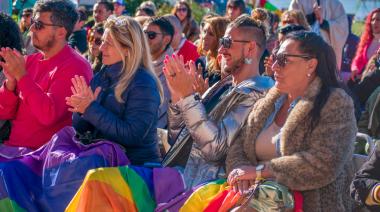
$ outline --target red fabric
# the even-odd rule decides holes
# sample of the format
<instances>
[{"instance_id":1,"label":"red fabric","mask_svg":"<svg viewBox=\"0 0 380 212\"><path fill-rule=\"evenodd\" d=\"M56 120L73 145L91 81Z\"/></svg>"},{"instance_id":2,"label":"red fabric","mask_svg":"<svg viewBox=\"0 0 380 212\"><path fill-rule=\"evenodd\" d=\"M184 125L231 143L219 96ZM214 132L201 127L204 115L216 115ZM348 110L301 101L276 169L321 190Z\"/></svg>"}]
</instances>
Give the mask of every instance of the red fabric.
<instances>
[{"instance_id":1,"label":"red fabric","mask_svg":"<svg viewBox=\"0 0 380 212\"><path fill-rule=\"evenodd\" d=\"M295 205L294 206L294 212L303 212L303 201L304 201L303 197L301 193L297 191L294 191L293 193Z\"/></svg>"},{"instance_id":2,"label":"red fabric","mask_svg":"<svg viewBox=\"0 0 380 212\"><path fill-rule=\"evenodd\" d=\"M227 195L218 211L219 212L227 212L231 210L236 204L240 198L240 196L241 196L239 192L235 192L231 189L230 189L228 194Z\"/></svg>"},{"instance_id":3,"label":"red fabric","mask_svg":"<svg viewBox=\"0 0 380 212\"><path fill-rule=\"evenodd\" d=\"M66 45L61 51L51 58L44 60L42 53L33 54L26 57L26 68L27 74L17 82L17 89L15 93L7 90L4 85L0 89L0 119L11 119L12 127L9 140L4 143L11 146L19 146L34 149L38 148L50 140L53 134L65 126L70 126L72 122L72 113L68 111L68 107L66 104L65 98L71 95L71 80L75 75L84 76L89 83L92 76L92 71L89 63L73 49Z\"/></svg>"},{"instance_id":4,"label":"red fabric","mask_svg":"<svg viewBox=\"0 0 380 212\"><path fill-rule=\"evenodd\" d=\"M372 42L372 39L368 44L364 46L363 50L360 54L356 55L352 62L351 66L351 70L357 69L358 70L358 74L360 74L364 71L363 70L368 62L369 58L367 58L367 52L368 48Z\"/></svg>"},{"instance_id":5,"label":"red fabric","mask_svg":"<svg viewBox=\"0 0 380 212\"><path fill-rule=\"evenodd\" d=\"M267 1L268 0L260 0L259 5L260 7L264 7Z\"/></svg>"},{"instance_id":6,"label":"red fabric","mask_svg":"<svg viewBox=\"0 0 380 212\"><path fill-rule=\"evenodd\" d=\"M195 62L199 57L199 55L197 51L197 47L192 43L190 41L186 40L181 48L178 52L177 54L178 56L182 55L185 63L191 60Z\"/></svg>"},{"instance_id":7,"label":"red fabric","mask_svg":"<svg viewBox=\"0 0 380 212\"><path fill-rule=\"evenodd\" d=\"M229 190L224 190L215 197L210 201L208 206L204 209L204 212L214 212L218 211L222 204L225 198L229 192Z\"/></svg>"}]
</instances>

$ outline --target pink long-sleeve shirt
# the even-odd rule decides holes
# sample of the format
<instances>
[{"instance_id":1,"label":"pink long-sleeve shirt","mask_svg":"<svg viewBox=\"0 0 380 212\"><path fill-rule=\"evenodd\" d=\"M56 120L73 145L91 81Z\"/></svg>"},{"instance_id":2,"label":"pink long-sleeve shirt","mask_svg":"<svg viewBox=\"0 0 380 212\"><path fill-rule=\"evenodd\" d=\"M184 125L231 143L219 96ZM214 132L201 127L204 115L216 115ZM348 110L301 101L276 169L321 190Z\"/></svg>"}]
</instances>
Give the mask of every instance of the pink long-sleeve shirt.
<instances>
[{"instance_id":1,"label":"pink long-sleeve shirt","mask_svg":"<svg viewBox=\"0 0 380 212\"><path fill-rule=\"evenodd\" d=\"M5 144L13 146L27 147L33 149L37 149L51 139L52 135L62 128L71 125L72 121L72 113L68 111L68 107L66 104L65 97L71 96L71 80L75 75L84 76L89 83L92 77L92 71L89 63L73 49L66 45L59 53L48 59L43 59L42 53L33 54L26 57L26 68L27 74L20 79L17 84L17 88L15 92L11 92L3 85L0 89L0 119L4 119L11 120L12 124L10 138Z\"/></svg>"}]
</instances>

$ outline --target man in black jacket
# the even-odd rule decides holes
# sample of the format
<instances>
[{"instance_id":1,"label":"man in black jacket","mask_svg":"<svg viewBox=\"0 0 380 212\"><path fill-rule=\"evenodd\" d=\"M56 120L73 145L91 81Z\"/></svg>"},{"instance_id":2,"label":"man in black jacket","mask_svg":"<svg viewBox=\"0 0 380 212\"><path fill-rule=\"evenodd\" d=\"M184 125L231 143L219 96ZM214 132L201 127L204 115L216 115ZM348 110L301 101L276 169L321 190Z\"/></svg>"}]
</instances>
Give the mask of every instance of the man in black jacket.
<instances>
[{"instance_id":1,"label":"man in black jacket","mask_svg":"<svg viewBox=\"0 0 380 212\"><path fill-rule=\"evenodd\" d=\"M362 205L366 206L370 211L380 211L380 145L377 145L375 151L371 154L369 159L356 174L353 181L352 180L350 191L351 191L351 195L356 201Z\"/></svg>"}]
</instances>

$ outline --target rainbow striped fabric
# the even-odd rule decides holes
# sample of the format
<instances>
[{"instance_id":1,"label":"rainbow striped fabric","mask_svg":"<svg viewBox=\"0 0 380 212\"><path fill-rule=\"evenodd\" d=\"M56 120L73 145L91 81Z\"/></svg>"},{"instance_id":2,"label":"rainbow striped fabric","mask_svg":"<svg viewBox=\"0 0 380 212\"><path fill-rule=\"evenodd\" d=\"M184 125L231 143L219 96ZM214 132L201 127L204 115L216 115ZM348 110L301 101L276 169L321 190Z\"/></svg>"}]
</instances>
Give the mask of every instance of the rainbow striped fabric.
<instances>
[{"instance_id":1,"label":"rainbow striped fabric","mask_svg":"<svg viewBox=\"0 0 380 212\"><path fill-rule=\"evenodd\" d=\"M66 209L67 212L86 211L127 211L131 212L138 211L154 211L158 205L166 204L175 197L185 191L185 185L181 174L175 168L150 168L131 166L124 166L112 168L100 168L89 171L82 185Z\"/></svg>"},{"instance_id":2,"label":"rainbow striped fabric","mask_svg":"<svg viewBox=\"0 0 380 212\"><path fill-rule=\"evenodd\" d=\"M279 16L281 16L282 13L283 12L269 1L267 0L260 0L258 6L264 8L269 11L273 12Z\"/></svg>"},{"instance_id":3,"label":"rainbow striped fabric","mask_svg":"<svg viewBox=\"0 0 380 212\"><path fill-rule=\"evenodd\" d=\"M73 197L85 178L87 171L98 167L117 166L121 166L130 164L123 150L112 142L102 141L88 145L84 145L74 140L75 131L70 127L63 129L53 136L50 142L37 150L12 159L0 157L0 198L0 211L63 211ZM3 157L5 152L2 152Z\"/></svg>"},{"instance_id":4,"label":"rainbow striped fabric","mask_svg":"<svg viewBox=\"0 0 380 212\"><path fill-rule=\"evenodd\" d=\"M209 183L202 186L195 190L180 209L180 212L190 212L194 211L213 212L226 212L230 210L236 204L240 197L240 195L238 192L234 192L228 184L227 184L225 179L221 179Z\"/></svg>"}]
</instances>

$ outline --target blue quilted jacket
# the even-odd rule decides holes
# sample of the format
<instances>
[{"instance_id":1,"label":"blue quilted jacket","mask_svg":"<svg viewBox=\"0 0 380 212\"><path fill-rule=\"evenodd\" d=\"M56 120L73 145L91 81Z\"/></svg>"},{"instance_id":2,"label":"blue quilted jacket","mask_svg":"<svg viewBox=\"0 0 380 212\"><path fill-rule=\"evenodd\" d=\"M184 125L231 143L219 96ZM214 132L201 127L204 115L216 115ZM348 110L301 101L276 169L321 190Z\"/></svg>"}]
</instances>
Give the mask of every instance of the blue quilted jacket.
<instances>
[{"instance_id":1,"label":"blue quilted jacket","mask_svg":"<svg viewBox=\"0 0 380 212\"><path fill-rule=\"evenodd\" d=\"M157 127L157 115L160 102L160 98L156 83L152 75L146 70L140 67L131 81L129 85L122 95L123 103L118 102L114 94L114 89L119 79L120 70L122 69L122 62L108 66L104 66L99 73L95 75L91 82L91 87L93 91L99 86L103 89L96 101L92 102L83 114L73 113L73 126L76 130L78 134L91 134L92 138L109 140L117 143L124 147L127 155L132 164L139 165L148 162L160 162L160 157L158 149L156 129Z\"/></svg>"}]
</instances>

